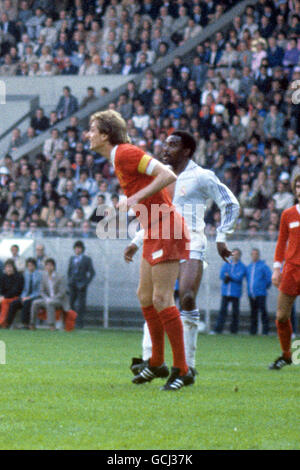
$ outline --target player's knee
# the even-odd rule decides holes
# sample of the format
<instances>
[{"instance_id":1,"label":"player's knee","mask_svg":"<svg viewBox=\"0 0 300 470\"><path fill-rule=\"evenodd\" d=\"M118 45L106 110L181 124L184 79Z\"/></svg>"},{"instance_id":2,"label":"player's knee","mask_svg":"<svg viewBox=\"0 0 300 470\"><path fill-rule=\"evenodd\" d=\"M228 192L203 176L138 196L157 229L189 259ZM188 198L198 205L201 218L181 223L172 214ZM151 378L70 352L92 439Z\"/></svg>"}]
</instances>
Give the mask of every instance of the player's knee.
<instances>
[{"instance_id":1,"label":"player's knee","mask_svg":"<svg viewBox=\"0 0 300 470\"><path fill-rule=\"evenodd\" d=\"M193 310L195 307L195 300L193 291L189 290L180 294L180 304L182 309L185 310Z\"/></svg>"},{"instance_id":2,"label":"player's knee","mask_svg":"<svg viewBox=\"0 0 300 470\"><path fill-rule=\"evenodd\" d=\"M284 322L288 320L290 317L290 313L286 312L286 311L281 309L277 309L276 316L276 320L280 322Z\"/></svg>"},{"instance_id":3,"label":"player's knee","mask_svg":"<svg viewBox=\"0 0 300 470\"><path fill-rule=\"evenodd\" d=\"M149 295L149 294L139 287L136 293L140 303L142 307L144 307L148 306L152 304L152 296Z\"/></svg>"},{"instance_id":4,"label":"player's knee","mask_svg":"<svg viewBox=\"0 0 300 470\"><path fill-rule=\"evenodd\" d=\"M153 295L153 305L155 309L159 312L163 310L171 305L171 299L165 293L159 292L155 292Z\"/></svg>"}]
</instances>

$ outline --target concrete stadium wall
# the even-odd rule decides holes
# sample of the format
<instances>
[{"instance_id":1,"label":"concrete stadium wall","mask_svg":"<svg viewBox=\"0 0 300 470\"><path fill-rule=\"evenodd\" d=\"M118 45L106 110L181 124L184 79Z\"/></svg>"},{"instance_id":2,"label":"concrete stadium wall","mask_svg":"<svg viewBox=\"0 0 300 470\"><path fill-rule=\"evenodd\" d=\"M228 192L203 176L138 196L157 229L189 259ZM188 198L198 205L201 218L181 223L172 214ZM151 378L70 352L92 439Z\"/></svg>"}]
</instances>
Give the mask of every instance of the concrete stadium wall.
<instances>
[{"instance_id":1,"label":"concrete stadium wall","mask_svg":"<svg viewBox=\"0 0 300 470\"><path fill-rule=\"evenodd\" d=\"M77 97L80 102L86 94L86 90L88 86L94 86L97 96L102 87L106 87L111 91L121 86L124 82L128 81L128 78L121 75L106 75L84 76L73 75L69 76L61 76L45 77L4 77L7 95L24 95L26 92L31 93L37 93L40 97L40 106L51 106L55 107L62 93L63 87L67 85L71 88L73 94Z\"/></svg>"},{"instance_id":2,"label":"concrete stadium wall","mask_svg":"<svg viewBox=\"0 0 300 470\"><path fill-rule=\"evenodd\" d=\"M91 256L95 267L96 275L88 291L88 306L104 309L106 304L109 309L139 311L139 304L135 293L137 288L139 276L139 261L141 254L141 249L134 262L127 265L123 260L123 252L129 240L100 240L97 238L84 240L87 255ZM207 312L216 311L220 306L220 296L221 282L219 278L219 272L223 262L217 253L214 241L209 241L207 253L208 266L205 271L197 299L199 308ZM67 270L69 258L73 253L73 245L76 239L72 238L36 238L33 243L22 255L26 257L33 255L36 243L43 243L46 248L46 254L55 258L59 272L65 276ZM228 241L229 248L239 247L242 252L242 260L246 265L250 263L250 257L251 249L255 247L260 250L261 256L272 269L275 242L248 239L244 241ZM269 290L267 302L267 306L270 313L274 313L276 308L277 290L273 285ZM249 308L246 285L246 281L244 280L243 296L241 302L241 311L248 312Z\"/></svg>"}]
</instances>

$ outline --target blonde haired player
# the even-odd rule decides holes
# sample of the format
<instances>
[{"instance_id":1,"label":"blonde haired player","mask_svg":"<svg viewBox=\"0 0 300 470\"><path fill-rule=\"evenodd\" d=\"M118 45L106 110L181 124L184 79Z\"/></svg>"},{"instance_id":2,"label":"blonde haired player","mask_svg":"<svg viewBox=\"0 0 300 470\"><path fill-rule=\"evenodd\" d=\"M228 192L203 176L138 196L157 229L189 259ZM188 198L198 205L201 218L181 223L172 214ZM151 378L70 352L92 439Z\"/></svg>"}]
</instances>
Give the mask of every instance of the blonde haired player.
<instances>
[{"instance_id":1,"label":"blonde haired player","mask_svg":"<svg viewBox=\"0 0 300 470\"><path fill-rule=\"evenodd\" d=\"M91 149L99 153L108 159L114 167L116 175L127 198L126 203L126 209L132 208L136 210L139 219L145 231L145 237L143 247L143 257L141 262L139 287L137 292L143 313L149 329L152 343L152 355L132 381L135 384L145 383L157 378L163 378L169 376L169 371L164 362L164 333L166 332L171 345L173 356L173 367L169 378L162 390L177 390L183 387L194 383L194 375L186 363L183 336L183 328L179 312L175 304L173 293L173 287L179 271L179 259L189 259L189 235L182 216L177 213L165 188L176 180L176 175L166 166L151 157L137 147L128 143L126 123L120 114L112 110L108 110L93 114L90 119L90 128L88 134ZM152 210L153 206L162 208L162 212L158 211L153 215ZM165 238L162 234L165 228L169 229L169 236ZM163 226L168 223L168 227Z\"/></svg>"}]
</instances>

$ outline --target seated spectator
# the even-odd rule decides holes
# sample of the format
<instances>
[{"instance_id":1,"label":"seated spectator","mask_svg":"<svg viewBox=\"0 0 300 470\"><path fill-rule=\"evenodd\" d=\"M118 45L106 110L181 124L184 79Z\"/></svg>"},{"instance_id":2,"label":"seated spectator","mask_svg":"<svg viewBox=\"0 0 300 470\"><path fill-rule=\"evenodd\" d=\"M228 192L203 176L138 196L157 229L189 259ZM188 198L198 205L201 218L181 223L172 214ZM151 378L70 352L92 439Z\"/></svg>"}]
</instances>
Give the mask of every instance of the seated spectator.
<instances>
[{"instance_id":1,"label":"seated spectator","mask_svg":"<svg viewBox=\"0 0 300 470\"><path fill-rule=\"evenodd\" d=\"M279 181L277 184L277 190L275 194L273 194L273 198L275 202L275 209L281 212L282 211L290 207L294 204L294 198L293 194L289 191L288 186L288 180L283 180L285 181Z\"/></svg>"},{"instance_id":2,"label":"seated spectator","mask_svg":"<svg viewBox=\"0 0 300 470\"><path fill-rule=\"evenodd\" d=\"M77 75L78 73L78 68L76 65L72 64L71 59L68 57L67 56L64 63L64 67L61 73L63 75Z\"/></svg>"},{"instance_id":3,"label":"seated spectator","mask_svg":"<svg viewBox=\"0 0 300 470\"><path fill-rule=\"evenodd\" d=\"M14 63L12 58L10 54L8 52L4 57L4 62L0 67L0 75L3 76L15 76L17 71L18 65L17 63Z\"/></svg>"},{"instance_id":4,"label":"seated spectator","mask_svg":"<svg viewBox=\"0 0 300 470\"><path fill-rule=\"evenodd\" d=\"M95 88L91 86L87 87L87 94L83 99L80 105L80 109L82 109L85 107L89 104L95 101L97 98L95 94Z\"/></svg>"},{"instance_id":5,"label":"seated spectator","mask_svg":"<svg viewBox=\"0 0 300 470\"><path fill-rule=\"evenodd\" d=\"M284 119L285 121L284 115L280 112L278 110L277 106L273 104L273 105L270 106L270 112L268 113L264 122L264 131L266 138L270 139L273 138L277 138L280 140L282 140L284 136Z\"/></svg>"},{"instance_id":6,"label":"seated spectator","mask_svg":"<svg viewBox=\"0 0 300 470\"><path fill-rule=\"evenodd\" d=\"M84 220L89 220L93 212L93 207L90 203L89 196L88 198L88 193L82 192L80 196L79 195L79 200L80 208L83 210L84 214Z\"/></svg>"},{"instance_id":7,"label":"seated spectator","mask_svg":"<svg viewBox=\"0 0 300 470\"><path fill-rule=\"evenodd\" d=\"M297 46L297 41L295 38L291 38L289 42L289 48L286 49L284 55L282 63L285 68L290 72L290 68L291 69L298 64L299 58L299 50Z\"/></svg>"},{"instance_id":8,"label":"seated spectator","mask_svg":"<svg viewBox=\"0 0 300 470\"><path fill-rule=\"evenodd\" d=\"M35 113L35 117L32 118L30 123L31 127L33 127L36 132L36 134L39 134L49 128L49 119L44 115L44 111L42 108L38 108Z\"/></svg>"},{"instance_id":9,"label":"seated spectator","mask_svg":"<svg viewBox=\"0 0 300 470\"><path fill-rule=\"evenodd\" d=\"M51 16L47 16L45 23L45 26L40 30L40 34L44 36L45 38L45 44L48 46L52 47L56 43L57 37L57 30L53 24L53 20Z\"/></svg>"},{"instance_id":10,"label":"seated spectator","mask_svg":"<svg viewBox=\"0 0 300 470\"><path fill-rule=\"evenodd\" d=\"M18 215L17 219L19 223L24 219L25 215L25 210L23 206L23 198L20 196L16 196L13 201L8 210L6 214L6 219L10 221L12 220L12 215L13 213L17 213Z\"/></svg>"},{"instance_id":11,"label":"seated spectator","mask_svg":"<svg viewBox=\"0 0 300 470\"><path fill-rule=\"evenodd\" d=\"M21 321L24 329L29 329L31 306L33 301L39 297L41 284L42 275L41 271L37 269L37 261L33 258L28 258L26 261L26 269L24 275L24 286L21 294L19 298L15 300L10 304L7 319L7 327L11 326L15 318L17 311L21 309Z\"/></svg>"},{"instance_id":12,"label":"seated spectator","mask_svg":"<svg viewBox=\"0 0 300 470\"><path fill-rule=\"evenodd\" d=\"M22 273L17 271L16 267L13 260L8 259L4 264L4 272L0 280L0 302L1 306L0 315L0 328L7 328L7 318L10 304L14 301L18 299L22 292L24 284L24 278Z\"/></svg>"},{"instance_id":13,"label":"seated spectator","mask_svg":"<svg viewBox=\"0 0 300 470\"><path fill-rule=\"evenodd\" d=\"M58 70L56 66L52 60L50 61L46 61L46 62L43 69L41 71L40 76L53 76L57 74L58 72Z\"/></svg>"},{"instance_id":14,"label":"seated spectator","mask_svg":"<svg viewBox=\"0 0 300 470\"><path fill-rule=\"evenodd\" d=\"M96 75L99 73L99 69L98 65L92 62L92 59L90 55L86 54L84 58L84 61L82 65L80 66L79 71L79 75Z\"/></svg>"},{"instance_id":15,"label":"seated spectator","mask_svg":"<svg viewBox=\"0 0 300 470\"><path fill-rule=\"evenodd\" d=\"M74 223L76 228L77 227L80 227L83 222L85 219L85 214L82 208L81 207L77 207L74 211L71 217L71 219Z\"/></svg>"},{"instance_id":16,"label":"seated spectator","mask_svg":"<svg viewBox=\"0 0 300 470\"><path fill-rule=\"evenodd\" d=\"M42 221L43 221L49 226L52 221L55 221L55 214L56 204L55 200L51 199L49 199L46 204L47 205L43 205L40 213L40 217Z\"/></svg>"},{"instance_id":17,"label":"seated spectator","mask_svg":"<svg viewBox=\"0 0 300 470\"><path fill-rule=\"evenodd\" d=\"M43 272L41 284L40 298L33 301L31 308L30 325L30 329L35 329L37 316L41 308L45 309L47 313L47 323L50 330L54 332L56 321L56 309L61 308L67 311L69 308L68 298L64 279L56 271L56 264L53 258L47 258L45 262L45 271Z\"/></svg>"},{"instance_id":18,"label":"seated spectator","mask_svg":"<svg viewBox=\"0 0 300 470\"><path fill-rule=\"evenodd\" d=\"M91 197L95 196L97 194L98 190L98 186L95 180L92 178L88 176L88 171L85 167L80 170L80 178L76 186L77 186L77 190L80 194L82 190L86 190Z\"/></svg>"},{"instance_id":19,"label":"seated spectator","mask_svg":"<svg viewBox=\"0 0 300 470\"><path fill-rule=\"evenodd\" d=\"M7 153L11 154L17 150L21 145L23 145L24 140L21 136L21 133L19 128L14 128L12 132L11 140L7 149Z\"/></svg>"},{"instance_id":20,"label":"seated spectator","mask_svg":"<svg viewBox=\"0 0 300 470\"><path fill-rule=\"evenodd\" d=\"M62 228L66 226L67 224L67 218L65 215L65 210L61 206L57 206L59 207L56 207L54 215L55 215L54 221L57 228ZM50 227L50 224L49 225Z\"/></svg>"},{"instance_id":21,"label":"seated spectator","mask_svg":"<svg viewBox=\"0 0 300 470\"><path fill-rule=\"evenodd\" d=\"M45 22L46 18L46 16L42 9L43 8L37 7L35 10L35 14L28 19L25 25L26 25L27 31L29 36L31 40L36 40L39 36L41 32L42 26Z\"/></svg>"},{"instance_id":22,"label":"seated spectator","mask_svg":"<svg viewBox=\"0 0 300 470\"><path fill-rule=\"evenodd\" d=\"M51 130L51 137L45 140L43 148L43 153L47 160L50 161L58 151L62 150L63 146L63 140L60 136L60 134L57 128L55 128Z\"/></svg>"}]
</instances>

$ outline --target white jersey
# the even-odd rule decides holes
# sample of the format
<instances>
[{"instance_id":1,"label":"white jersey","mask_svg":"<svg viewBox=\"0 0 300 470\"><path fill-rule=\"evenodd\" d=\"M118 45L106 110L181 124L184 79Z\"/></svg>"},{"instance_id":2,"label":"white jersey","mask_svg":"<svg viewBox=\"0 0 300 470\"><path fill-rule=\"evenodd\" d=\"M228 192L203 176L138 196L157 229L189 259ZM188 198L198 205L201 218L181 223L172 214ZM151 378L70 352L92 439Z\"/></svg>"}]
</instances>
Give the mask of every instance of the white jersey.
<instances>
[{"instance_id":1,"label":"white jersey","mask_svg":"<svg viewBox=\"0 0 300 470\"><path fill-rule=\"evenodd\" d=\"M221 220L220 224L217 228L217 233L216 242L225 242L226 235L233 232L235 223L238 217L240 207L236 198L228 187L222 183L214 173L210 170L204 169L197 165L194 161L190 160L185 169L177 177L173 198L173 203L179 213L184 217L189 230L191 239L190 250L201 251L205 250L207 241L204 232L205 226L204 217L207 206L207 202L211 199L216 203L220 210L221 214ZM143 238L144 232L142 229L136 235L132 242L138 246L141 246Z\"/></svg>"}]
</instances>

